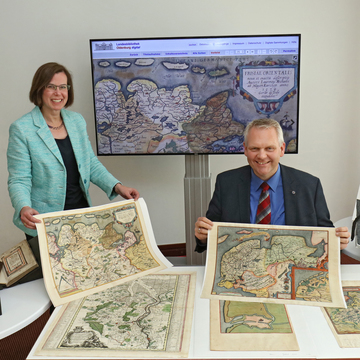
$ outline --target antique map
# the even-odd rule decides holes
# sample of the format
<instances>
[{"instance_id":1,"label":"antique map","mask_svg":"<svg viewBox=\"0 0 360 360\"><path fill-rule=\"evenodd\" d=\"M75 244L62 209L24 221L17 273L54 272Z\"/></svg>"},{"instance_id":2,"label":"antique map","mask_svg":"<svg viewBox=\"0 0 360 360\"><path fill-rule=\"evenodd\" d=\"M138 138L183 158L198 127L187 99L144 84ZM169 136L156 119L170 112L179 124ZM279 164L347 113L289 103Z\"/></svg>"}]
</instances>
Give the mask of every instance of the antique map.
<instances>
[{"instance_id":1,"label":"antique map","mask_svg":"<svg viewBox=\"0 0 360 360\"><path fill-rule=\"evenodd\" d=\"M339 272L340 262L339 240L335 235L334 228L276 226L272 225L259 225L224 223L215 223L208 237L208 248L205 279L202 293L202 297L220 300L229 300L274 303L337 307L345 307L345 301L342 295Z\"/></svg>"},{"instance_id":2,"label":"antique map","mask_svg":"<svg viewBox=\"0 0 360 360\"><path fill-rule=\"evenodd\" d=\"M155 274L147 275L64 305L52 318L51 324L35 352L36 355L53 356L92 357L127 357L141 357L172 358L187 357L189 349L195 290L196 273L184 271L176 272L162 272Z\"/></svg>"},{"instance_id":3,"label":"antique map","mask_svg":"<svg viewBox=\"0 0 360 360\"><path fill-rule=\"evenodd\" d=\"M322 308L323 312L328 323L340 347L345 348L356 348L360 347L360 281L343 281L343 293L345 297L347 306L347 309L339 308Z\"/></svg>"},{"instance_id":4,"label":"antique map","mask_svg":"<svg viewBox=\"0 0 360 360\"><path fill-rule=\"evenodd\" d=\"M146 205L142 198L137 201L127 200L102 206L37 215L35 216L42 221L37 226L43 271L45 284L50 298L55 306L89 295L137 277L156 272L171 265L160 252L156 245L149 218Z\"/></svg>"},{"instance_id":5,"label":"antique map","mask_svg":"<svg viewBox=\"0 0 360 360\"><path fill-rule=\"evenodd\" d=\"M284 351L299 350L299 348L293 328L285 306L282 304L241 302L237 301L211 300L210 321L210 334L211 332L210 346L211 350L234 351Z\"/></svg>"}]
</instances>

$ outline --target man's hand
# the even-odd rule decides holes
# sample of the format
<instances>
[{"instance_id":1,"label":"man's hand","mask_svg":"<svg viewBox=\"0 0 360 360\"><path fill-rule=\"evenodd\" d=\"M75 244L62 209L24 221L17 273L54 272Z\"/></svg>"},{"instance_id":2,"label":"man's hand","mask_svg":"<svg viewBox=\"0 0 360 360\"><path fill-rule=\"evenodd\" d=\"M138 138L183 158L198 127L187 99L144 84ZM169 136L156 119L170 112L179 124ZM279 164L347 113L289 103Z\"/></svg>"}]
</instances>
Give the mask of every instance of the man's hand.
<instances>
[{"instance_id":1,"label":"man's hand","mask_svg":"<svg viewBox=\"0 0 360 360\"><path fill-rule=\"evenodd\" d=\"M200 217L197 220L196 224L195 222L195 235L199 241L200 240L202 243L206 243L207 239L207 235L209 230L211 230L213 226L213 222L205 217Z\"/></svg>"},{"instance_id":2,"label":"man's hand","mask_svg":"<svg viewBox=\"0 0 360 360\"><path fill-rule=\"evenodd\" d=\"M335 233L337 237L340 237L340 250L341 250L345 249L348 245L349 243L349 239L351 235L347 227L339 227L335 229Z\"/></svg>"},{"instance_id":3,"label":"man's hand","mask_svg":"<svg viewBox=\"0 0 360 360\"><path fill-rule=\"evenodd\" d=\"M136 189L125 186L119 183L117 183L114 188L115 192L121 196L126 199L131 199L138 200L140 195L138 191Z\"/></svg>"},{"instance_id":4,"label":"man's hand","mask_svg":"<svg viewBox=\"0 0 360 360\"><path fill-rule=\"evenodd\" d=\"M36 226L35 223L40 223L41 221L42 220L36 219L33 215L36 215L40 213L34 209L29 207L30 206L26 206L22 208L20 212L20 218L24 226L30 229L32 229L36 230Z\"/></svg>"}]
</instances>

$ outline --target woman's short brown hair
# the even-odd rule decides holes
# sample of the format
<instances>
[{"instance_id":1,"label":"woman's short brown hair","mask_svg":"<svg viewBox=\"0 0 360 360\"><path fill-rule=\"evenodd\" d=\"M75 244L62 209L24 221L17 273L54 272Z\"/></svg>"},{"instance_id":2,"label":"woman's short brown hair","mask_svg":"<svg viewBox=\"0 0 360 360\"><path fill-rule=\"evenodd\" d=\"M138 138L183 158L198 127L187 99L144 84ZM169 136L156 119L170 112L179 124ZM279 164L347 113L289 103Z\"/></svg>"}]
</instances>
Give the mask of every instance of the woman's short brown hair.
<instances>
[{"instance_id":1,"label":"woman's short brown hair","mask_svg":"<svg viewBox=\"0 0 360 360\"><path fill-rule=\"evenodd\" d=\"M68 91L68 100L65 107L72 106L74 99L74 93L72 79L70 74L68 70L64 66L54 62L49 62L39 67L35 74L33 78L32 84L29 95L30 101L41 108L43 104L42 101L43 92L46 87L50 82L54 75L58 73L64 72L67 77L67 84L70 85L70 89Z\"/></svg>"}]
</instances>

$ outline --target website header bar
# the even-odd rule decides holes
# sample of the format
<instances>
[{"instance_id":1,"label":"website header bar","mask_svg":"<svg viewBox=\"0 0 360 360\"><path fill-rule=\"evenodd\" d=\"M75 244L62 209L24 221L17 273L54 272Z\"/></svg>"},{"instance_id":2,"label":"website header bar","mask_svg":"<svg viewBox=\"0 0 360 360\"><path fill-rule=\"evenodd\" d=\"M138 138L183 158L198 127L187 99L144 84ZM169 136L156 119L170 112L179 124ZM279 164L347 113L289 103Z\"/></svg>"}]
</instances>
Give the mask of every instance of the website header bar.
<instances>
[{"instance_id":1,"label":"website header bar","mask_svg":"<svg viewBox=\"0 0 360 360\"><path fill-rule=\"evenodd\" d=\"M194 56L220 56L269 55L278 54L282 55L299 53L299 36L263 36L265 37L217 38L200 38L168 39L170 38L156 39L126 40L91 40L91 45L93 59L129 58L138 57L171 57Z\"/></svg>"}]
</instances>

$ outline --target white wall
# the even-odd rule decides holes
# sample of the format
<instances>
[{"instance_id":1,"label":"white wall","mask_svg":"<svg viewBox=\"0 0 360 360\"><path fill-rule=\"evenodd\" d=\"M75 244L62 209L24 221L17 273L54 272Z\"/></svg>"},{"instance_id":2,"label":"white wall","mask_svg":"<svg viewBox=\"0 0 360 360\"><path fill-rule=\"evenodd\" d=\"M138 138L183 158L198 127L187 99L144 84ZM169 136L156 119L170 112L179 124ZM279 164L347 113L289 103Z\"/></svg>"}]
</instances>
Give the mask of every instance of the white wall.
<instances>
[{"instance_id":1,"label":"white wall","mask_svg":"<svg viewBox=\"0 0 360 360\"><path fill-rule=\"evenodd\" d=\"M1 118L0 147L0 193L1 201L0 216L1 222L0 253L22 239L24 234L12 224L13 212L7 190L6 152L9 124L33 108L28 99L28 93L34 72L42 64L49 61L56 61L65 65L74 74L75 102L71 109L82 113L88 123L89 136L93 144L95 138L89 48L89 38L180 36L244 35L288 33L302 33L300 97L300 135L299 155L285 155L281 162L309 172L321 178L332 217L335 221L352 214L360 177L358 104L359 100L359 42L360 28L358 20L360 5L359 0L303 0L299 1L267 0L250 1L236 0L152 0L125 1L121 0L63 0L59 3L40 0L0 0L0 65L1 71L0 90ZM147 204L158 244L163 244L184 242L185 232L183 182L185 165L183 156L154 157L150 156L133 157L99 157L107 168L125 184L138 188ZM247 159L239 155L211 155L210 159L213 182L219 172L245 164ZM95 205L106 203L108 198L99 190L93 187L91 193Z\"/></svg>"}]
</instances>

